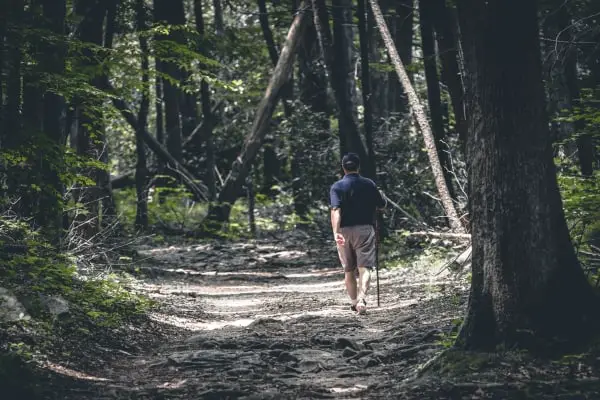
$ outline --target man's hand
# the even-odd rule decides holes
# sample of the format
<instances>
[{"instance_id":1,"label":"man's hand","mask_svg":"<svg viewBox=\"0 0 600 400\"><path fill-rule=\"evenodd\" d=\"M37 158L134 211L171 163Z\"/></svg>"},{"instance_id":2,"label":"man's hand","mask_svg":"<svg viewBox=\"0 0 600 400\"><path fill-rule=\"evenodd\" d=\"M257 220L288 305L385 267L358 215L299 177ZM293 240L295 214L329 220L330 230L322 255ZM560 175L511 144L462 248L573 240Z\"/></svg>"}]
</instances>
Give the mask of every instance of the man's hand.
<instances>
[{"instance_id":1,"label":"man's hand","mask_svg":"<svg viewBox=\"0 0 600 400\"><path fill-rule=\"evenodd\" d=\"M336 243L339 246L344 246L345 242L345 239L341 233L336 233L334 236Z\"/></svg>"}]
</instances>

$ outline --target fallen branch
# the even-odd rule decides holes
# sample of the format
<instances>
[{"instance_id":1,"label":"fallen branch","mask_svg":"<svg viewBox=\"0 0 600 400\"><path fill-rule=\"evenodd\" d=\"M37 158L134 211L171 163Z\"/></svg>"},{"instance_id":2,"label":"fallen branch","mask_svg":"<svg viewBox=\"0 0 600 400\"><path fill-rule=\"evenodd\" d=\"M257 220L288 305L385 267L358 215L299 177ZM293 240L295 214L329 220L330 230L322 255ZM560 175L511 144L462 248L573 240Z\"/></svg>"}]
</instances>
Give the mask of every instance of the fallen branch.
<instances>
[{"instance_id":1,"label":"fallen branch","mask_svg":"<svg viewBox=\"0 0 600 400\"><path fill-rule=\"evenodd\" d=\"M471 234L466 234L447 232L423 231L421 232L410 232L408 236L421 236L438 238L445 239L470 240L471 238Z\"/></svg>"},{"instance_id":2,"label":"fallen branch","mask_svg":"<svg viewBox=\"0 0 600 400\"><path fill-rule=\"evenodd\" d=\"M469 245L463 252L458 255L452 260L444 265L436 275L441 274L447 268L453 271L457 272L470 265L470 263L472 256L472 245Z\"/></svg>"},{"instance_id":3,"label":"fallen branch","mask_svg":"<svg viewBox=\"0 0 600 400\"><path fill-rule=\"evenodd\" d=\"M418 225L421 225L425 227L429 227L428 226L425 222L420 221L409 213L396 203L393 201L382 192L382 196L387 202L388 203L398 210L409 219Z\"/></svg>"}]
</instances>

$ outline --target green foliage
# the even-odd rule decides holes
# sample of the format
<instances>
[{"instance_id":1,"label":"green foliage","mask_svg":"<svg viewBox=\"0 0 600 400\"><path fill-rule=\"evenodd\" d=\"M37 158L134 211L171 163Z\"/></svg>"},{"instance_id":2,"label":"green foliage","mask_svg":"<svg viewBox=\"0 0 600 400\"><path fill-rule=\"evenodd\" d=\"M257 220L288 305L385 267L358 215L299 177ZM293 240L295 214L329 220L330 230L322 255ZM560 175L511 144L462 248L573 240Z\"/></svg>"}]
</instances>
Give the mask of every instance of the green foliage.
<instances>
[{"instance_id":1,"label":"green foliage","mask_svg":"<svg viewBox=\"0 0 600 400\"><path fill-rule=\"evenodd\" d=\"M68 301L73 314L82 318L94 326L114 327L119 325L122 321L144 312L153 305L151 301L128 290L115 275L102 279L85 279L77 269L73 258L58 252L37 232L31 230L27 224L16 219L0 218L0 248L4 249L0 256L3 267L0 271L0 286L13 290L18 297L24 300L29 313L34 317L43 320L50 317L43 308L41 302L44 296L58 295Z\"/></svg>"},{"instance_id":2,"label":"green foliage","mask_svg":"<svg viewBox=\"0 0 600 400\"><path fill-rule=\"evenodd\" d=\"M148 198L148 221L150 226L156 226L178 230L192 229L198 226L206 214L207 210L207 204L194 202L191 195L184 186L179 186L175 187L156 187L151 189ZM132 232L135 222L137 197L135 189L131 188L119 190L114 193L116 205L124 226Z\"/></svg>"}]
</instances>

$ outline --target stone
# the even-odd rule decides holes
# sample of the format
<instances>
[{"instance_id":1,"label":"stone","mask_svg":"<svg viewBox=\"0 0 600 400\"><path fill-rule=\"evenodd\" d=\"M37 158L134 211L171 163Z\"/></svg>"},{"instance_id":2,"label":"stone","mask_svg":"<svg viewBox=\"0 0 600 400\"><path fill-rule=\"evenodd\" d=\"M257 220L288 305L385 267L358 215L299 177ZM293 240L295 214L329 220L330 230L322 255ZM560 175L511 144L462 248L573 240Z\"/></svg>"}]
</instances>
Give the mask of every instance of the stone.
<instances>
[{"instance_id":1,"label":"stone","mask_svg":"<svg viewBox=\"0 0 600 400\"><path fill-rule=\"evenodd\" d=\"M341 337L336 340L334 347L336 349L343 349L347 347L358 351L362 350L362 346L359 345L355 340L347 338Z\"/></svg>"},{"instance_id":2,"label":"stone","mask_svg":"<svg viewBox=\"0 0 600 400\"><path fill-rule=\"evenodd\" d=\"M43 306L48 312L54 316L61 316L65 314L70 314L70 307L68 301L63 298L62 296L58 295L53 295L51 296L41 296L41 301Z\"/></svg>"},{"instance_id":3,"label":"stone","mask_svg":"<svg viewBox=\"0 0 600 400\"><path fill-rule=\"evenodd\" d=\"M27 320L32 319L27 313L25 308L19 301L12 292L7 289L0 287L0 321L5 322L14 322L22 320Z\"/></svg>"}]
</instances>

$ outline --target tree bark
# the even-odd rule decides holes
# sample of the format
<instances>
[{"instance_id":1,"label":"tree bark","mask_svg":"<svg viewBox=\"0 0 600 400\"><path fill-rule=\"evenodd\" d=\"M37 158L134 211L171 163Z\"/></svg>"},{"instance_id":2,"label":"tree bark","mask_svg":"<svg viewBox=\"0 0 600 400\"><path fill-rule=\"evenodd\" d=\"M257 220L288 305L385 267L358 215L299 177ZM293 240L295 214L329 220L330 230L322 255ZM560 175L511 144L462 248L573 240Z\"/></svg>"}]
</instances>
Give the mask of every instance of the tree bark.
<instances>
[{"instance_id":1,"label":"tree bark","mask_svg":"<svg viewBox=\"0 0 600 400\"><path fill-rule=\"evenodd\" d=\"M352 20L352 0L332 0L333 40L333 72L330 76L331 80L336 82L335 86L340 91L339 114L339 125L340 147L341 153L352 152L366 154L360 137L355 105L356 91L354 75L353 50L354 34ZM361 157L363 164L367 161L366 157Z\"/></svg>"},{"instance_id":2,"label":"tree bark","mask_svg":"<svg viewBox=\"0 0 600 400\"><path fill-rule=\"evenodd\" d=\"M411 83L393 42L378 4L376 0L370 0L370 2L376 22L380 31L401 83L408 96L413 115L423 135L426 148L435 181L440 198L447 215L451 228L459 233L465 231L454 205L446 184L441 164L438 156L434 137L428 122L426 115L419 99Z\"/></svg>"},{"instance_id":3,"label":"tree bark","mask_svg":"<svg viewBox=\"0 0 600 400\"><path fill-rule=\"evenodd\" d=\"M182 130L181 119L182 98L176 84L167 78L162 78L163 90L163 95L165 107L166 142L168 151L178 162L182 162ZM156 22L163 21L167 24L181 26L185 25L185 15L182 0L171 1L165 0L154 0L154 17ZM167 75L172 79L176 81L181 81L182 77L181 71L175 63L171 61L161 60L160 65L162 67L161 72ZM157 35L157 40L170 40L180 44L184 42L181 32L175 31L166 36ZM166 57L178 57L173 52L167 51Z\"/></svg>"},{"instance_id":4,"label":"tree bark","mask_svg":"<svg viewBox=\"0 0 600 400\"><path fill-rule=\"evenodd\" d=\"M2 144L4 148L16 148L21 138L22 127L21 112L22 93L21 88L21 64L22 58L21 47L18 45L21 41L20 35L16 27L19 26L23 17L23 0L12 0L8 7L8 25L14 29L8 29L6 34L7 56L6 100L5 116L6 126L4 141Z\"/></svg>"},{"instance_id":5,"label":"tree bark","mask_svg":"<svg viewBox=\"0 0 600 400\"><path fill-rule=\"evenodd\" d=\"M398 0L395 4L395 15L396 20L394 32L394 42L400 58L406 66L412 64L413 53L414 27L414 0ZM408 97L401 84L396 77L394 72L390 72L388 79L389 81L390 111L406 115L409 111ZM408 73L410 79L412 80L412 75Z\"/></svg>"},{"instance_id":6,"label":"tree bark","mask_svg":"<svg viewBox=\"0 0 600 400\"><path fill-rule=\"evenodd\" d=\"M162 78L156 74L155 79L155 99L156 119L155 123L156 125L156 141L162 145L166 144L165 143L165 136L164 132L165 128L164 123L164 108L163 89ZM158 72L162 71L162 66L160 60L156 58L155 61L155 70ZM158 165L156 166L158 170L164 172L166 166L158 160Z\"/></svg>"},{"instance_id":7,"label":"tree bark","mask_svg":"<svg viewBox=\"0 0 600 400\"><path fill-rule=\"evenodd\" d=\"M431 122L431 126L435 141L437 152L443 171L444 176L449 193L452 199L456 199L452 177L452 169L449 153L450 149L445 141L445 132L440 88L438 75L437 58L435 47L434 28L433 24L434 14L432 7L431 0L420 0L419 5L420 26L423 55L427 89L427 97Z\"/></svg>"},{"instance_id":8,"label":"tree bark","mask_svg":"<svg viewBox=\"0 0 600 400\"><path fill-rule=\"evenodd\" d=\"M590 332L588 322L596 323L596 298L579 264L570 240L556 178L543 91L536 2L523 2L516 0L462 0L458 2L465 54L469 54L468 73L472 81L469 87L469 126L470 130L467 156L470 186L472 229L472 283L467 315L458 337L457 346L472 350L493 350L498 345L517 346L536 349L542 340L572 339Z\"/></svg>"},{"instance_id":9,"label":"tree bark","mask_svg":"<svg viewBox=\"0 0 600 400\"><path fill-rule=\"evenodd\" d=\"M0 9L0 73L0 95L0 149L2 148L5 140L5 121L4 94L4 85L5 83L3 77L5 69L5 39L6 35L7 15L7 11L5 6Z\"/></svg>"},{"instance_id":10,"label":"tree bark","mask_svg":"<svg viewBox=\"0 0 600 400\"><path fill-rule=\"evenodd\" d=\"M59 171L62 164L63 147L66 141L66 129L65 125L66 107L65 100L60 96L47 90L43 98L43 126L44 134L54 146L60 158L44 165L39 166L43 181L53 190L41 197L38 201L41 206L39 213L41 217L38 221L56 245L60 245L63 210L63 205L64 186L59 175ZM50 31L59 36L65 34L66 0L42 0L44 23ZM41 61L43 70L47 73L58 75L64 73L65 67L66 44L59 41L45 46Z\"/></svg>"},{"instance_id":11,"label":"tree bark","mask_svg":"<svg viewBox=\"0 0 600 400\"><path fill-rule=\"evenodd\" d=\"M294 147L292 163L292 174L296 215L302 216L307 214L310 202L313 198L312 192L306 188L316 189L329 187L331 180L330 174L307 172L306 166L311 164L308 159L309 154L320 153L326 151L328 157L331 157L330 144L330 108L327 91L327 82L325 71L321 66L319 45L316 28L310 19L298 49L298 77L299 99L302 105L306 105L305 112L310 112L311 122L308 142L304 134L290 139ZM297 227L305 227L301 222ZM320 194L316 196L320 198Z\"/></svg>"},{"instance_id":12,"label":"tree bark","mask_svg":"<svg viewBox=\"0 0 600 400\"><path fill-rule=\"evenodd\" d=\"M150 103L149 94L149 51L147 38L144 35L147 28L146 17L146 10L144 0L136 0L137 27L139 34L139 41L141 53L142 84L143 88L136 130L136 152L137 158L136 162L135 181L137 202L135 224L136 228L140 230L147 230L148 226L148 194L147 189L148 173L146 155L146 150L143 138L143 133L146 129Z\"/></svg>"},{"instance_id":13,"label":"tree bark","mask_svg":"<svg viewBox=\"0 0 600 400\"><path fill-rule=\"evenodd\" d=\"M209 193L209 201L215 201L217 196L215 170L216 163L215 158L213 134L213 129L215 125L215 117L212 112L210 89L207 81L204 78L201 83L201 90L202 110L204 122L204 138L206 153L206 183ZM202 4L202 0L194 0L194 8L196 24L196 29L200 37L200 45L198 51L205 56L207 56L204 46L205 38L205 28Z\"/></svg>"},{"instance_id":14,"label":"tree bark","mask_svg":"<svg viewBox=\"0 0 600 400\"><path fill-rule=\"evenodd\" d=\"M302 4L289 30L285 44L282 48L280 56L263 98L259 105L251 131L246 138L242 149L239 155L232 165L231 170L218 197L218 204L210 206L206 221L209 230L219 229L228 220L232 206L249 172L250 167L260 147L268 128L275 106L283 88L288 79L292 69L294 56L299 40L306 25L306 10L304 4Z\"/></svg>"},{"instance_id":15,"label":"tree bark","mask_svg":"<svg viewBox=\"0 0 600 400\"><path fill-rule=\"evenodd\" d=\"M222 36L224 33L224 20L221 0L213 0L214 23L215 28L215 32L218 36Z\"/></svg>"}]
</instances>

